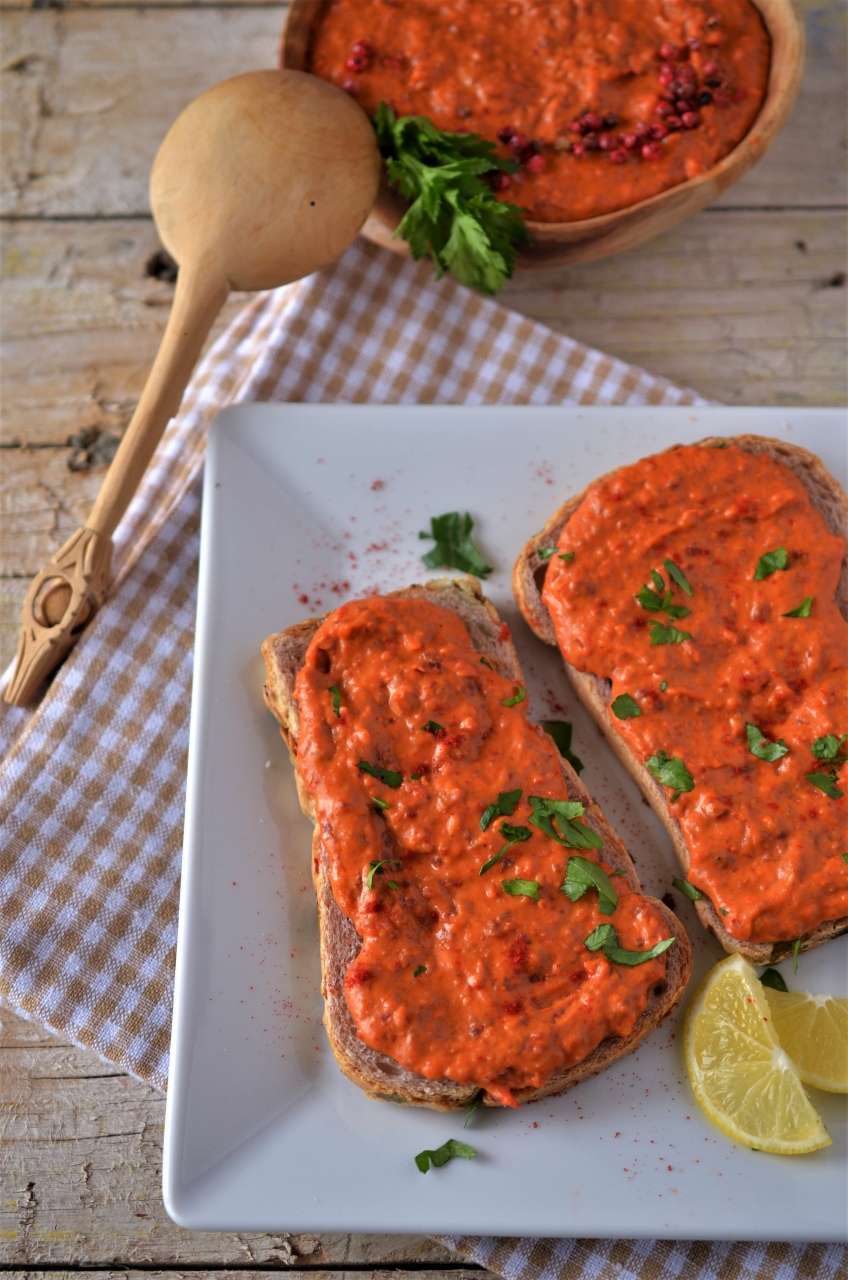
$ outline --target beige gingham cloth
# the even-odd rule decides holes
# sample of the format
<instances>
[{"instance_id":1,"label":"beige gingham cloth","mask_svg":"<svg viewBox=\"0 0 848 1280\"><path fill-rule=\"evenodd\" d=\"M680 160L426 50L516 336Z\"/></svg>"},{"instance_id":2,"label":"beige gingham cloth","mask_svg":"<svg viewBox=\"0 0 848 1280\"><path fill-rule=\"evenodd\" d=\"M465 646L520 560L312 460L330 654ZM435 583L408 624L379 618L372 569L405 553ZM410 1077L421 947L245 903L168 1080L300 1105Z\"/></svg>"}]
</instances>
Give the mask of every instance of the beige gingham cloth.
<instances>
[{"instance_id":1,"label":"beige gingham cloth","mask_svg":"<svg viewBox=\"0 0 848 1280\"><path fill-rule=\"evenodd\" d=\"M37 707L17 710L0 703L0 832L0 998L22 1015L33 1017L161 1089L166 1088L188 733L202 465L208 424L219 407L237 401L513 404L705 404L692 393L554 333L445 279L436 283L428 263L415 265L358 241L339 262L298 284L256 297L215 345L201 366L115 539L115 584L110 596ZM823 1247L450 1239L460 1253L517 1280L674 1276L831 1279L844 1262L843 1250Z\"/></svg>"}]
</instances>

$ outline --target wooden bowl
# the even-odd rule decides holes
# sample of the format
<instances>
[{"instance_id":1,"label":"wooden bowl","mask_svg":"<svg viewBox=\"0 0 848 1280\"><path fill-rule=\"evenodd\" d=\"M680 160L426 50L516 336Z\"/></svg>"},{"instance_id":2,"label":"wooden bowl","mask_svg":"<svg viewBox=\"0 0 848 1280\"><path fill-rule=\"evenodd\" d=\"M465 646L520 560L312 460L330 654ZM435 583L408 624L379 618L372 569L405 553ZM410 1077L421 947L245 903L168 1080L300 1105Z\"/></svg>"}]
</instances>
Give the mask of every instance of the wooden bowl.
<instances>
[{"instance_id":1,"label":"wooden bowl","mask_svg":"<svg viewBox=\"0 0 848 1280\"><path fill-rule=\"evenodd\" d=\"M555 223L526 220L532 242L518 251L518 269L585 262L629 249L674 226L713 201L760 159L785 123L797 96L803 74L804 30L792 0L753 0L760 12L771 39L771 61L767 90L760 112L742 141L709 171L615 212L583 220ZM291 0L282 36L280 66L305 71L311 30L326 0ZM392 237L407 205L383 180L373 210L360 233L375 243L409 257L407 242Z\"/></svg>"}]
</instances>

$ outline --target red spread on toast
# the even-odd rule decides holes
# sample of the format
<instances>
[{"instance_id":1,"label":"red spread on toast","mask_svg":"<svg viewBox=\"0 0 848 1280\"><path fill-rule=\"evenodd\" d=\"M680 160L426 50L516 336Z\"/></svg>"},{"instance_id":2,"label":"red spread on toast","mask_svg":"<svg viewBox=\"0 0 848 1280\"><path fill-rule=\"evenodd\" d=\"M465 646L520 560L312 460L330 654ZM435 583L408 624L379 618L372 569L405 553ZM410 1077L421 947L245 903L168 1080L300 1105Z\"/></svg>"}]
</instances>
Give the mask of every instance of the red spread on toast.
<instances>
[{"instance_id":1,"label":"red spread on toast","mask_svg":"<svg viewBox=\"0 0 848 1280\"><path fill-rule=\"evenodd\" d=\"M330 0L317 22L308 56L308 70L347 89L371 116L383 99L400 115L425 115L442 130L475 132L500 145L501 152L519 160L522 168L510 179L498 178L497 194L523 208L530 219L555 222L588 218L621 209L707 171L731 150L748 132L764 100L770 64L770 40L759 13L750 0L551 0L542 4L500 0Z\"/></svg>"},{"instance_id":2,"label":"red spread on toast","mask_svg":"<svg viewBox=\"0 0 848 1280\"><path fill-rule=\"evenodd\" d=\"M505 1105L514 1105L513 1091L541 1086L565 1068L582 1061L606 1036L628 1036L666 968L665 954L629 968L584 945L599 924L613 924L621 948L647 951L669 934L660 911L618 876L611 878L619 902L612 915L602 915L594 888L573 903L561 889L573 854L600 863L596 850L567 847L529 823L529 796L568 799L554 742L526 718L526 700L514 705L516 686L482 662L457 614L425 599L372 598L345 604L321 623L297 678L295 697L300 719L296 765L315 806L335 900L363 940L360 954L346 973L346 999L360 1039L424 1077L477 1085ZM512 814L495 817L482 832L480 816L501 793L521 789ZM480 868L506 845L502 822L530 832L483 875ZM501 882L534 881L539 897L513 896Z\"/></svg>"},{"instance_id":3,"label":"red spread on toast","mask_svg":"<svg viewBox=\"0 0 848 1280\"><path fill-rule=\"evenodd\" d=\"M594 483L560 535L560 552L574 553L569 560L551 556L542 596L553 620L562 654L576 669L612 681L612 703L627 693L641 713L619 703L625 718L612 717L614 726L639 762L652 760L692 857L688 880L711 898L729 934L750 942L794 941L820 924L848 916L848 881L845 784L848 723L848 628L835 599L845 547L843 540L829 533L800 480L772 457L731 447L682 446L640 461ZM668 760L684 765L693 785L674 794L685 779ZM668 560L683 574L691 596L668 569Z\"/></svg>"}]
</instances>

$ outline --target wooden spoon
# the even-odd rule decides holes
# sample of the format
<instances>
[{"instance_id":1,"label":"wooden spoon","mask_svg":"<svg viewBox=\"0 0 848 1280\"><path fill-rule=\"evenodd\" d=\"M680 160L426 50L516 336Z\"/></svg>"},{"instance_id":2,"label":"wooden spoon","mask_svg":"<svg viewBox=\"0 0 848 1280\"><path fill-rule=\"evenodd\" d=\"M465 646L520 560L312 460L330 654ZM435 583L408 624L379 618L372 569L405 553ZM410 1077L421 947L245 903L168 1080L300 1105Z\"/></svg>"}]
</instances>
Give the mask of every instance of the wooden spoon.
<instances>
[{"instance_id":1,"label":"wooden spoon","mask_svg":"<svg viewBox=\"0 0 848 1280\"><path fill-rule=\"evenodd\" d=\"M252 72L223 82L194 100L171 127L154 162L150 187L152 212L162 242L180 266L171 314L145 388L85 526L77 530L33 580L24 603L16 667L4 697L12 705L24 706L48 674L60 663L104 599L108 588L113 532L129 504L169 419L175 414L206 337L230 290L259 290L277 287L313 272L336 258L355 238L373 205L380 179L381 160L372 126L363 111L346 93L324 81L294 70Z\"/></svg>"}]
</instances>

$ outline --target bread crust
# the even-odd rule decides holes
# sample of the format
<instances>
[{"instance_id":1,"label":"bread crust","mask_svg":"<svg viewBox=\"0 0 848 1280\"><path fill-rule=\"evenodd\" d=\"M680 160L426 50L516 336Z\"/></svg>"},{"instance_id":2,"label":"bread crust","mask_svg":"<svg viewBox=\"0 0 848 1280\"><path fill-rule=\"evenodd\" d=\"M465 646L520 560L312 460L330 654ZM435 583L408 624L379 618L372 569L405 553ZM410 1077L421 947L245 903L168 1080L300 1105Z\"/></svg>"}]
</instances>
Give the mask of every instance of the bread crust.
<instances>
[{"instance_id":1,"label":"bread crust","mask_svg":"<svg viewBox=\"0 0 848 1280\"><path fill-rule=\"evenodd\" d=\"M371 1097L448 1111L469 1107L480 1090L448 1080L430 1081L361 1042L344 996L344 976L362 944L353 924L338 908L331 889L327 854L316 825L313 837L312 873L317 897L325 1011L324 1020L331 1046L343 1072ZM662 902L647 898L662 914L667 928L678 940L666 954L666 979L655 986L646 1008L628 1037L607 1037L586 1059L560 1073L540 1088L515 1091L518 1102L533 1101L559 1092L602 1070L633 1050L677 1007L691 971L691 948L682 923ZM390 593L387 598L426 598L457 613L468 628L473 646L508 680L523 681L512 639L504 636L500 618L472 576L461 579L443 578ZM267 639L261 647L266 664L265 701L279 723L295 769L299 799L304 813L315 823L315 809L295 766L299 723L294 693L296 679L310 642L324 618L303 622ZM568 762L560 760L569 798L584 804L584 820L604 841L602 856L607 864L622 872L632 890L642 892L637 873L624 845ZM500 1105L484 1094L484 1105Z\"/></svg>"},{"instance_id":2,"label":"bread crust","mask_svg":"<svg viewBox=\"0 0 848 1280\"><path fill-rule=\"evenodd\" d=\"M665 790L642 762L636 758L617 731L610 709L611 681L578 671L563 658L565 669L576 694L603 733L617 758L633 779L667 831L684 874L688 876L690 857L679 821L671 811ZM803 448L778 439L747 434L734 437L708 437L696 443L707 449L733 443L749 453L767 453L799 477L829 530L848 541L848 497L817 456ZM563 529L582 502L589 487L565 502L521 551L513 570L513 591L525 621L540 639L554 646L558 645L552 620L540 597L548 562L539 559L538 549L556 544ZM725 928L713 902L705 896L693 903L702 923L713 932L727 953L739 953L758 965L777 963L793 953L793 942L756 943L737 940ZM848 931L848 917L820 924L801 939L800 950L806 952ZM842 615L848 618L848 553L842 564L836 599ZM623 467L598 478L605 480Z\"/></svg>"}]
</instances>

